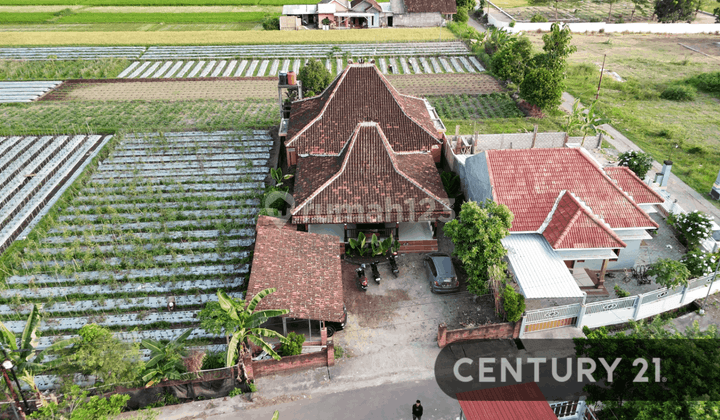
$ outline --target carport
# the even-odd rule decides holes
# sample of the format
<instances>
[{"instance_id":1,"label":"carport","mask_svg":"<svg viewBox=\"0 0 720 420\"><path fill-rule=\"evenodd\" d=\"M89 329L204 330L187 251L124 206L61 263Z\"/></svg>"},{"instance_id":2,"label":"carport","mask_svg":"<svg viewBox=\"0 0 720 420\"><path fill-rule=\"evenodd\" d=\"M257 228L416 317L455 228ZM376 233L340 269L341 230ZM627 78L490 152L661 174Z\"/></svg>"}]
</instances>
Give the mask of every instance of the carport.
<instances>
[{"instance_id":1,"label":"carport","mask_svg":"<svg viewBox=\"0 0 720 420\"><path fill-rule=\"evenodd\" d=\"M570 272L563 259L559 256L542 235L534 234L512 234L502 239L502 244L506 249L509 262L509 267L514 274L523 295L528 299L553 298L582 298L583 294L573 276Z\"/></svg>"}]
</instances>

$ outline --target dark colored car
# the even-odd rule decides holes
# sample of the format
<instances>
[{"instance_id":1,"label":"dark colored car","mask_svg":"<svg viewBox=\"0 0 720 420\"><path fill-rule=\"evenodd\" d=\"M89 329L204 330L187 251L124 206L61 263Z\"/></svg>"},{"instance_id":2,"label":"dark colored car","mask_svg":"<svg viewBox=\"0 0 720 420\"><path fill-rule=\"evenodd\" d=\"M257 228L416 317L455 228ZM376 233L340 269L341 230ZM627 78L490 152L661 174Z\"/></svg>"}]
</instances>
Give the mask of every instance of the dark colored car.
<instances>
[{"instance_id":1,"label":"dark colored car","mask_svg":"<svg viewBox=\"0 0 720 420\"><path fill-rule=\"evenodd\" d=\"M451 258L447 254L437 253L430 253L424 259L424 263L430 284L432 293L442 293L455 292L459 291L459 282Z\"/></svg>"},{"instance_id":2,"label":"dark colored car","mask_svg":"<svg viewBox=\"0 0 720 420\"><path fill-rule=\"evenodd\" d=\"M345 306L343 306L343 310L344 314L341 322L335 322L325 321L325 325L327 329L327 337L331 337L335 332L343 330L346 324L347 320L347 311Z\"/></svg>"}]
</instances>

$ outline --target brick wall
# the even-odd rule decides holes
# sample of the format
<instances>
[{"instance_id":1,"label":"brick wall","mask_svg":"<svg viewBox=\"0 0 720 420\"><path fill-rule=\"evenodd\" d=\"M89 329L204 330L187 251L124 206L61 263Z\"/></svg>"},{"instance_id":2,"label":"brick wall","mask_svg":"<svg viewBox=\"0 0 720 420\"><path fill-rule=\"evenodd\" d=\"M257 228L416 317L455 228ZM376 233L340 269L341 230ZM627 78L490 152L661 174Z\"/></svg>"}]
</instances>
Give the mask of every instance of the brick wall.
<instances>
[{"instance_id":1,"label":"brick wall","mask_svg":"<svg viewBox=\"0 0 720 420\"><path fill-rule=\"evenodd\" d=\"M328 343L327 347L318 352L293 356L287 356L278 361L274 360L252 361L252 371L255 379L256 378L280 372L292 371L334 365L334 348L332 343Z\"/></svg>"},{"instance_id":2,"label":"brick wall","mask_svg":"<svg viewBox=\"0 0 720 420\"><path fill-rule=\"evenodd\" d=\"M431 240L405 241L402 242L399 251L401 253L422 253L433 252L438 251L438 243L436 239Z\"/></svg>"},{"instance_id":3,"label":"brick wall","mask_svg":"<svg viewBox=\"0 0 720 420\"><path fill-rule=\"evenodd\" d=\"M452 330L448 330L446 324L440 324L438 328L438 346L442 348L449 344L456 342L475 339L494 339L517 338L519 337L521 322L508 322L485 325L473 328Z\"/></svg>"}]
</instances>

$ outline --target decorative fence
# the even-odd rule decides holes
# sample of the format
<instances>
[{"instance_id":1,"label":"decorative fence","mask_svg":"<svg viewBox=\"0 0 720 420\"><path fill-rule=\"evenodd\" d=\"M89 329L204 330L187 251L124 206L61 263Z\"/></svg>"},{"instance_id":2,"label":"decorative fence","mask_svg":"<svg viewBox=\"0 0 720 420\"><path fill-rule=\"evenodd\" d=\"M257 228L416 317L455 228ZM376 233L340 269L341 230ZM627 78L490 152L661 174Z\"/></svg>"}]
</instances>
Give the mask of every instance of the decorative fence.
<instances>
[{"instance_id":1,"label":"decorative fence","mask_svg":"<svg viewBox=\"0 0 720 420\"><path fill-rule=\"evenodd\" d=\"M594 328L625 323L631 320L639 320L670 311L689 304L710 294L720 291L720 277L713 284L713 275L703 277L691 280L687 286L671 289L663 288L646 293L626 298L608 300L586 304L575 304L526 312L520 334L558 327L571 326Z\"/></svg>"}]
</instances>

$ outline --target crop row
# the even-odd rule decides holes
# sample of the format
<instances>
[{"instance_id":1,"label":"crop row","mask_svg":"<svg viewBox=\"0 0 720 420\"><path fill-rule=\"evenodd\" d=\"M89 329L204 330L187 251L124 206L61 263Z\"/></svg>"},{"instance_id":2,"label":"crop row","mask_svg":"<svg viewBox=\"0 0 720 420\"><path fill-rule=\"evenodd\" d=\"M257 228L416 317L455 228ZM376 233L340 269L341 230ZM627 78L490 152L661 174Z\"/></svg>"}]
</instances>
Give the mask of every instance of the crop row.
<instances>
[{"instance_id":1,"label":"crop row","mask_svg":"<svg viewBox=\"0 0 720 420\"><path fill-rule=\"evenodd\" d=\"M157 244L140 244L124 245L120 244L108 245L104 245L92 247L82 246L76 249L70 248L42 248L34 251L35 254L53 255L66 255L70 252L103 254L120 253L134 251L139 247L145 250L149 251L157 249L168 249L185 251L187 250L210 249L217 249L221 244L219 241L195 241L191 242L173 242ZM246 247L251 246L254 240L250 239L232 239L223 241L221 245L227 248Z\"/></svg>"},{"instance_id":2,"label":"crop row","mask_svg":"<svg viewBox=\"0 0 720 420\"><path fill-rule=\"evenodd\" d=\"M182 191L186 192L193 191L213 191L215 192L239 190L248 190L259 189L263 187L262 183L256 182L251 183L217 183L195 184L156 185L142 186L136 187L132 190L128 187L85 188L84 192L88 194L106 194L123 192L127 194L133 192L139 192L150 193L174 191ZM82 196L77 198L80 200L87 196Z\"/></svg>"},{"instance_id":3,"label":"crop row","mask_svg":"<svg viewBox=\"0 0 720 420\"><path fill-rule=\"evenodd\" d=\"M89 205L84 205L70 206L66 208L67 212L73 214L79 212L88 212L97 210L98 205L102 206L104 202L112 203L113 211L122 210L159 209L194 208L202 208L206 209L217 208L231 207L254 206L259 205L259 200L252 198L241 200L228 200L197 202L149 202L128 203L128 201L139 201L151 199L150 196L136 196L135 198L122 195L117 195L113 196L87 196L89 201L93 201L97 204ZM237 215L250 214L252 209L235 209ZM189 214L190 217L201 217L203 214ZM165 195L176 196L176 194L162 194ZM203 197L212 198L211 194Z\"/></svg>"},{"instance_id":4,"label":"crop row","mask_svg":"<svg viewBox=\"0 0 720 420\"><path fill-rule=\"evenodd\" d=\"M136 232L125 232L122 234L96 234L87 237L83 236L51 236L44 238L43 243L45 245L71 244L75 242L81 243L88 242L99 244L102 243L120 242L124 241L131 242L135 240L156 240L169 239L174 240L181 239L185 239L189 240L196 239L217 238L219 236L239 236L248 230L242 229L228 231L214 230L208 230L174 231L158 233ZM176 222L175 227L179 227L181 222ZM209 227L214 224L208 223ZM232 220L228 220L225 222L232 222ZM219 222L215 221L216 226Z\"/></svg>"},{"instance_id":5,"label":"crop row","mask_svg":"<svg viewBox=\"0 0 720 420\"><path fill-rule=\"evenodd\" d=\"M32 102L47 92L58 86L62 82L58 81L52 81L42 82L34 81L32 82L0 82L0 103L13 103Z\"/></svg>"},{"instance_id":6,"label":"crop row","mask_svg":"<svg viewBox=\"0 0 720 420\"><path fill-rule=\"evenodd\" d=\"M24 48L0 48L0 59L41 60L48 60L52 59L65 60L85 59L84 60L107 58L139 58L146 49L145 47L26 47Z\"/></svg>"},{"instance_id":7,"label":"crop row","mask_svg":"<svg viewBox=\"0 0 720 420\"><path fill-rule=\"evenodd\" d=\"M215 253L205 253L186 255L163 255L150 257L152 262L159 264L194 264L208 262L213 262L230 261L249 257L249 251L243 251L241 252L229 252L221 254ZM70 261L59 261L55 260L39 261L25 261L23 265L25 269L29 269L37 267L55 267L76 266L80 267L91 263L91 261L76 260ZM131 259L115 258L102 258L101 263L108 266L132 265L136 262Z\"/></svg>"}]
</instances>

